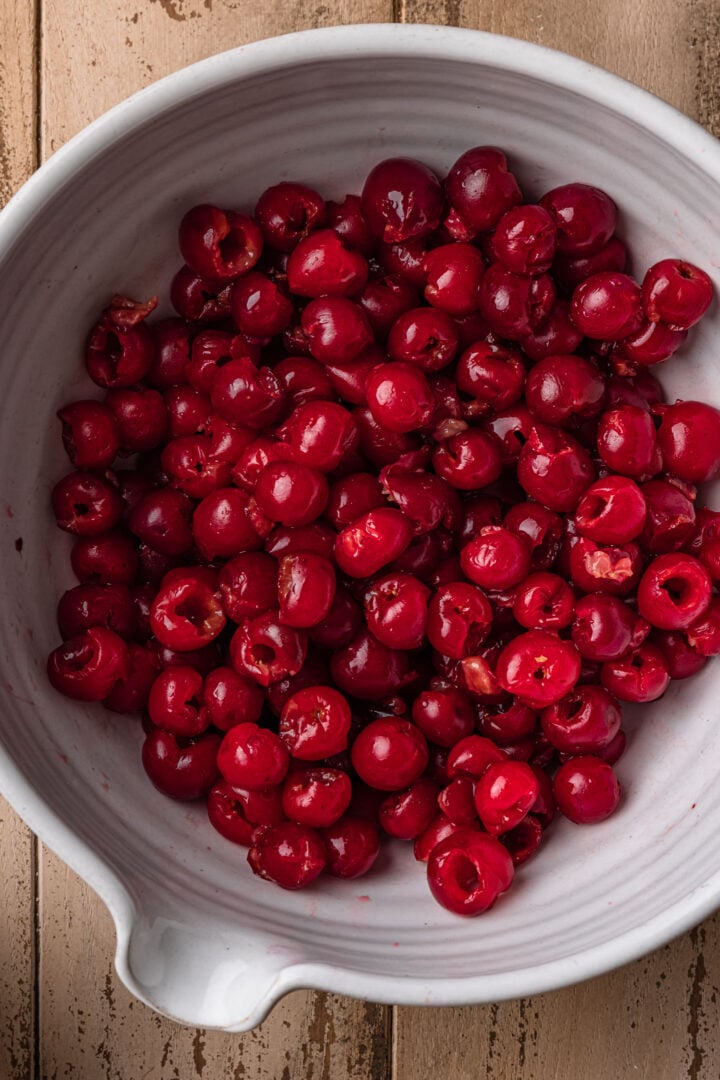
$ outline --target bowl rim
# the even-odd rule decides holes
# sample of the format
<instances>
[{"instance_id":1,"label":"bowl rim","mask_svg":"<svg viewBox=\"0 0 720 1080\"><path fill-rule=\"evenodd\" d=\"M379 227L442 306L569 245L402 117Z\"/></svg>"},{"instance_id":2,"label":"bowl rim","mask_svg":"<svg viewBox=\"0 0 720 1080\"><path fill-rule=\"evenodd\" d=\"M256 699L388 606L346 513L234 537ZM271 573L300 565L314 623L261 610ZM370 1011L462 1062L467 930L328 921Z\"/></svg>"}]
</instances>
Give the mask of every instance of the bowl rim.
<instances>
[{"instance_id":1,"label":"bowl rim","mask_svg":"<svg viewBox=\"0 0 720 1080\"><path fill-rule=\"evenodd\" d=\"M53 193L120 139L183 102L248 77L328 60L385 58L397 55L469 63L528 76L602 105L643 127L720 183L720 144L699 124L648 91L579 58L533 43L477 30L424 24L369 23L308 30L265 39L222 52L176 71L127 98L84 128L48 159L20 189L0 213L0 253L10 250ZM311 988L389 1004L465 1005L499 1001L564 987L607 972L658 948L710 915L720 905L720 869L699 886L643 925L600 945L554 961L509 972L458 978L423 978L371 973L324 963L290 963L259 984L257 998L223 1030L244 1031L256 1026L283 995L294 989ZM157 1011L187 1025L199 1022L189 1011L169 1012L151 999L138 984L129 961L130 938L139 912L130 891L113 866L77 835L28 782L0 740L0 791L39 838L91 886L110 911L116 930L115 966L122 981L135 996Z\"/></svg>"}]
</instances>

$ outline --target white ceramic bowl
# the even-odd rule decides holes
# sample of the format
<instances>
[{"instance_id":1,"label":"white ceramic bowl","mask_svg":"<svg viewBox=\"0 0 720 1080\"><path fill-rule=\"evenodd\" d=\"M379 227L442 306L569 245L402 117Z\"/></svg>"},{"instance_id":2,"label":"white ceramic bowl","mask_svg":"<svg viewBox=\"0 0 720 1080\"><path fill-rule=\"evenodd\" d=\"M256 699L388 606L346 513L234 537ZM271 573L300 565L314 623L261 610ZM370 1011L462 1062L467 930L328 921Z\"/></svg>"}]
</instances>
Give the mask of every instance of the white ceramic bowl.
<instances>
[{"instance_id":1,"label":"white ceramic bowl","mask_svg":"<svg viewBox=\"0 0 720 1080\"><path fill-rule=\"evenodd\" d=\"M262 42L203 61L141 92L84 131L37 173L0 217L0 461L3 465L0 788L35 831L93 887L110 908L117 928L117 968L126 985L148 1004L187 1023L241 1030L254 1026L284 992L304 985L394 1003L458 1004L501 999L557 987L602 972L660 945L713 910L720 900L720 816L718 690L720 667L712 666L644 711L618 770L627 794L620 813L593 829L559 823L542 855L521 873L511 893L488 915L464 922L435 905L408 848L390 850L376 873L352 883L323 881L302 894L287 894L252 877L243 850L221 840L206 823L203 807L175 804L152 789L139 764L141 736L137 724L57 697L45 684L44 657L55 644L54 601L71 582L67 538L55 531L48 508L49 486L67 467L58 441L57 406L88 389L80 358L84 333L95 312L115 290L142 297L164 288L177 261L176 225L185 208L199 200L249 207L263 187L284 177L315 183L330 196L356 189L369 166L389 153L417 156L443 171L462 150L482 142L506 147L530 196L574 177L606 188L623 208L620 230L638 253L640 268L668 252L689 257L715 272L719 243L720 147L705 131L650 95L583 62L517 41L457 29L384 25L327 29ZM720 401L720 326L715 313L692 336L692 349L666 367L670 392Z\"/></svg>"}]
</instances>

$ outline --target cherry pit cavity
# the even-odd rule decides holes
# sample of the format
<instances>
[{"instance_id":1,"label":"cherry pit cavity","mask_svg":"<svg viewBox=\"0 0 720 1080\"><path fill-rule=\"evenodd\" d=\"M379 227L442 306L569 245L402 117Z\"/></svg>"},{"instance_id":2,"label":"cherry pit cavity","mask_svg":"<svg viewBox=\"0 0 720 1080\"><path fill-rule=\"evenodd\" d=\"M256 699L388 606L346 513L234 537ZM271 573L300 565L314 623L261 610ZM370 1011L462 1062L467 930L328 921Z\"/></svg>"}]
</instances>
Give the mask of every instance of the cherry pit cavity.
<instances>
[{"instance_id":1,"label":"cherry pit cavity","mask_svg":"<svg viewBox=\"0 0 720 1080\"><path fill-rule=\"evenodd\" d=\"M323 874L353 879L372 868L384 836L412 842L434 898L452 912L472 916L487 910L540 847L557 811L576 824L600 823L615 811L622 797L614 766L625 750L622 703L653 701L720 651L720 514L703 506L697 489L720 473L720 411L700 401L667 402L652 369L673 357L712 302L712 284L703 270L672 256L631 277L613 199L588 183L567 183L528 203L501 149L477 146L460 156L443 180L421 162L397 158L377 163L358 194L330 202L304 184L282 182L262 192L252 214L202 204L187 211L178 230L183 264L169 286L175 317L151 320L156 303L114 296L88 333L86 372L101 391L59 409L64 447L74 468L51 493L57 525L74 537L69 561L79 583L61 596L56 617L63 642L48 658L49 682L68 697L143 717L143 768L157 789L176 800L205 800L210 823L227 840L245 847L253 873L289 889L304 887Z\"/></svg>"}]
</instances>

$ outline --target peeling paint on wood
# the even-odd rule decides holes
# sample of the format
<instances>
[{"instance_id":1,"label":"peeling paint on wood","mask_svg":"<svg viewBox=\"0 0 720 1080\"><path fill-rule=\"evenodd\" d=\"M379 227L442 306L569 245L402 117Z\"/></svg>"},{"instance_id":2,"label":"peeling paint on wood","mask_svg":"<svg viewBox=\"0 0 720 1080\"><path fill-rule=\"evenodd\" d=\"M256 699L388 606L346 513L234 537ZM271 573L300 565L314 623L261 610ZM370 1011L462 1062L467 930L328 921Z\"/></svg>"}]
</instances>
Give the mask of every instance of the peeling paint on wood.
<instances>
[{"instance_id":1,"label":"peeling paint on wood","mask_svg":"<svg viewBox=\"0 0 720 1080\"><path fill-rule=\"evenodd\" d=\"M643 961L574 989L479 1008L393 1010L376 1005L306 991L289 995L259 1029L243 1037L183 1028L153 1013L123 990L112 968L114 939L110 917L88 888L46 850L39 853L39 920L34 913L35 869L33 839L9 809L0 803L0 838L4 871L0 886L0 1080L307 1080L423 1080L431 1076L496 1080L708 1080L720 1076L720 1040L716 1020L720 978L720 915ZM34 168L37 140L46 156L95 116L143 85L202 56L274 33L356 21L440 22L509 34L569 51L648 87L720 134L720 10L715 0L451 0L270 0L262 5L245 0L113 0L90 4L83 0L0 0L0 204ZM42 11L42 63L38 63L35 16ZM40 69L41 126L37 123L35 74ZM35 974L40 1023L36 1028L33 985Z\"/></svg>"}]
</instances>

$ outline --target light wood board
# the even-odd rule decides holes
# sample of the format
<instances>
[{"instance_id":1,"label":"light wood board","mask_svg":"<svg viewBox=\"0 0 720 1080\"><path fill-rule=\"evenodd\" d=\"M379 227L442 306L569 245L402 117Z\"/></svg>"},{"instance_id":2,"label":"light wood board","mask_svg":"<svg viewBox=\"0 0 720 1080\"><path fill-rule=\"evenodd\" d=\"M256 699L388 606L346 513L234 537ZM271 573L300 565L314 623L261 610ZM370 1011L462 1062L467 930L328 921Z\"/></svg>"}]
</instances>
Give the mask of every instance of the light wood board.
<instances>
[{"instance_id":1,"label":"light wood board","mask_svg":"<svg viewBox=\"0 0 720 1080\"><path fill-rule=\"evenodd\" d=\"M486 1077L493 1080L716 1080L720 1075L720 1034L715 1023L720 982L720 919L716 918L641 962L577 988L497 1006L448 1010L390 1009L308 991L291 994L258 1030L242 1037L186 1029L158 1017L123 990L112 969L114 937L109 915L87 887L45 849L36 852L32 836L4 804L0 808L0 1080L192 1080L365 1080ZM5 201L35 166L93 118L135 90L189 62L241 43L289 30L360 21L425 21L473 27L522 37L574 53L644 85L720 134L720 7L712 0L427 0L269 0L0 0L0 202Z\"/></svg>"}]
</instances>

